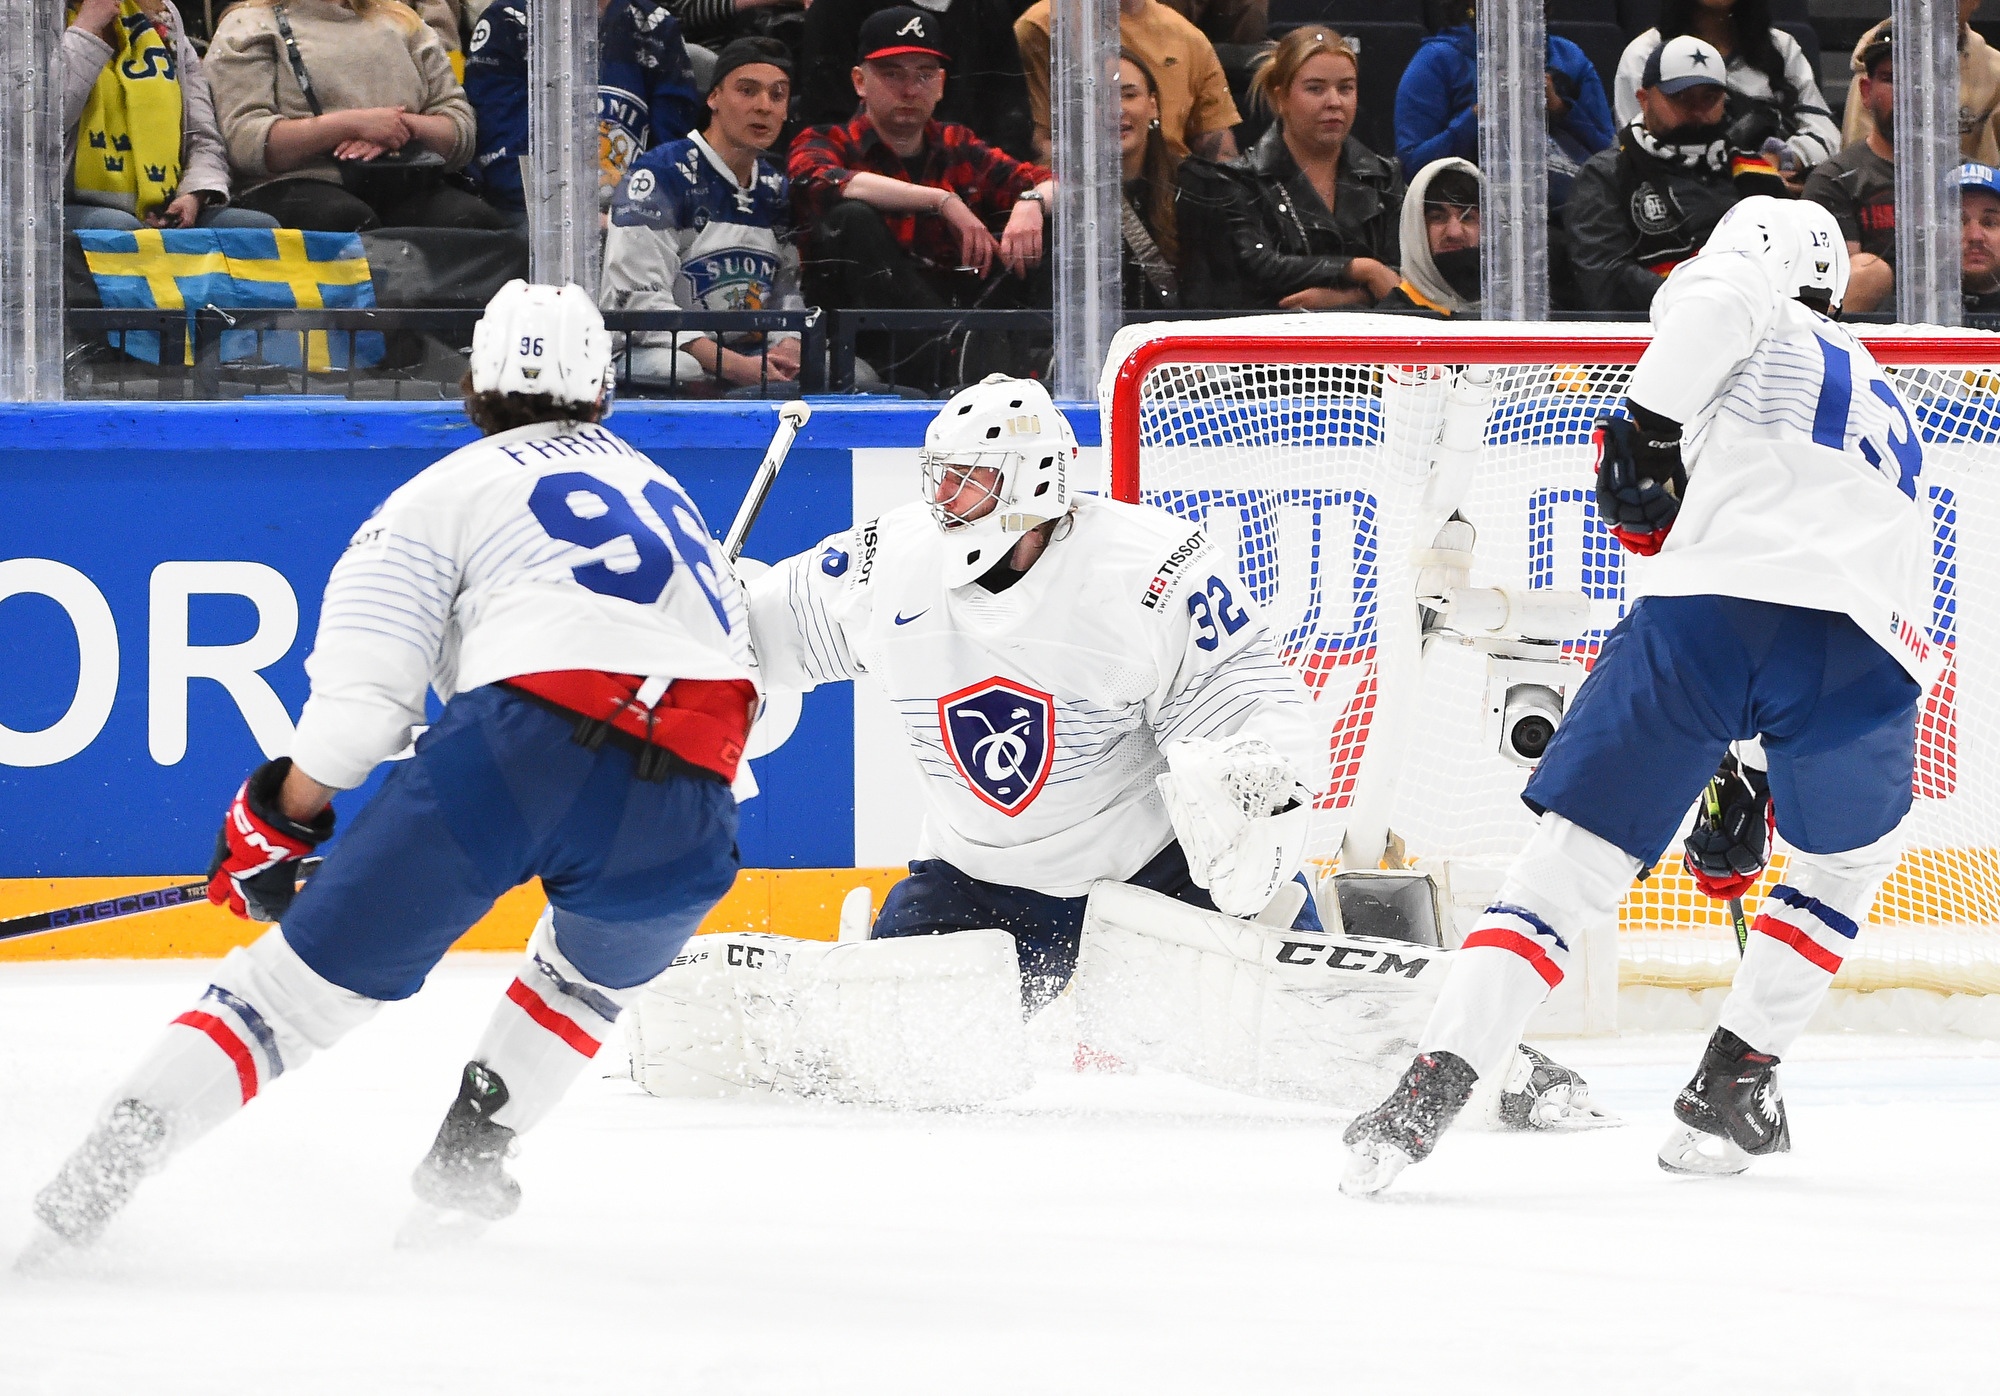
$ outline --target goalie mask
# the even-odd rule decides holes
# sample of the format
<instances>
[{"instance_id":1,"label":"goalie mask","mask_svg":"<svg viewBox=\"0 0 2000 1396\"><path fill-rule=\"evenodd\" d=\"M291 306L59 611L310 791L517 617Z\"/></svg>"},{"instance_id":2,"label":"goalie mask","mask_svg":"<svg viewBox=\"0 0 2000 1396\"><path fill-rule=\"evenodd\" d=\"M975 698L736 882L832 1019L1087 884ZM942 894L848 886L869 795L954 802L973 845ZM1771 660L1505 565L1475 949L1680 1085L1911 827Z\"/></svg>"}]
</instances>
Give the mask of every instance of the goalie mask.
<instances>
[{"instance_id":1,"label":"goalie mask","mask_svg":"<svg viewBox=\"0 0 2000 1396\"><path fill-rule=\"evenodd\" d=\"M953 396L929 427L921 455L924 497L944 537L944 580L947 587L966 586L998 564L1025 533L1069 513L1074 503L1070 476L1078 454L1073 432L1041 383L995 375Z\"/></svg>"},{"instance_id":2,"label":"goalie mask","mask_svg":"<svg viewBox=\"0 0 2000 1396\"><path fill-rule=\"evenodd\" d=\"M516 278L497 291L474 330L471 358L472 390L522 396L548 396L557 403L582 409L579 415L609 416L613 387L611 342L597 307L580 287L530 284Z\"/></svg>"}]
</instances>

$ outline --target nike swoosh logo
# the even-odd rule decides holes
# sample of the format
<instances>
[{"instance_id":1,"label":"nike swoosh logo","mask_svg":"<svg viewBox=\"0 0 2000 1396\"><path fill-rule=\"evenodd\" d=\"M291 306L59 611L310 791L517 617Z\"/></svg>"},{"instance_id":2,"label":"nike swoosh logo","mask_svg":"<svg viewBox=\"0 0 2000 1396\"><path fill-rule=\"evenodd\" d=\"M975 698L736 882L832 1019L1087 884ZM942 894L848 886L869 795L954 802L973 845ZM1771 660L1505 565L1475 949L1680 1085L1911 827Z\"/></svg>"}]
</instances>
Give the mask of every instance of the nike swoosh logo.
<instances>
[{"instance_id":1,"label":"nike swoosh logo","mask_svg":"<svg viewBox=\"0 0 2000 1396\"><path fill-rule=\"evenodd\" d=\"M907 617L899 613L894 616L894 624L899 626L905 625L927 614L928 607L926 610Z\"/></svg>"}]
</instances>

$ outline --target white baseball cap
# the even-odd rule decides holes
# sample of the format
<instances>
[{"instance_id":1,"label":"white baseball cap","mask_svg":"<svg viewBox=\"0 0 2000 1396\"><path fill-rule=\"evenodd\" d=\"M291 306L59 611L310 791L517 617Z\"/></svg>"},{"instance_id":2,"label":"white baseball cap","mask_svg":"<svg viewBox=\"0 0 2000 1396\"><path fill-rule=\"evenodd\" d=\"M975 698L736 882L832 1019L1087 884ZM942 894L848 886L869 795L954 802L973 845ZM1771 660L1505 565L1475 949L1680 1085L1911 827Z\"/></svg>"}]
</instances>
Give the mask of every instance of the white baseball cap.
<instances>
[{"instance_id":1,"label":"white baseball cap","mask_svg":"<svg viewBox=\"0 0 2000 1396\"><path fill-rule=\"evenodd\" d=\"M1654 50L1646 63L1639 86L1654 88L1668 95L1675 95L1690 88L1703 85L1725 86L1726 63L1716 48L1693 35L1681 35L1664 43Z\"/></svg>"}]
</instances>

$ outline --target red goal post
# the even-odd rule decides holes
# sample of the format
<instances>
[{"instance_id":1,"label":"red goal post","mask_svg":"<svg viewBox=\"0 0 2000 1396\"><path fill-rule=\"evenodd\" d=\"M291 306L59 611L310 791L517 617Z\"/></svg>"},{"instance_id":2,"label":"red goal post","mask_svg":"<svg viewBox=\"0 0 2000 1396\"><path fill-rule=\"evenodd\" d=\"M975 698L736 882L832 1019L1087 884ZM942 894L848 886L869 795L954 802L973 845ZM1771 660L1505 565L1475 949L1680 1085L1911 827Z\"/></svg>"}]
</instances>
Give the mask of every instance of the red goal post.
<instances>
[{"instance_id":1,"label":"red goal post","mask_svg":"<svg viewBox=\"0 0 2000 1396\"><path fill-rule=\"evenodd\" d=\"M1461 905L1496 877L1531 826L1517 795L1527 773L1482 745L1483 657L1421 642L1414 622L1412 551L1430 546L1424 493L1453 387L1484 372L1493 387L1461 511L1478 527L1474 585L1585 591L1596 628L1561 648L1581 673L1624 605L1624 556L1595 517L1588 433L1595 416L1615 408L1649 337L1643 325L1451 323L1341 313L1131 326L1115 339L1099 386L1110 493L1117 499L1155 503L1236 541L1239 584L1256 598L1323 705L1337 704L1315 855L1330 865L1357 824L1395 837L1387 847L1410 863L1447 868ZM2000 550L1980 543L2000 536L2000 333L1887 325L1858 332L1863 345L1887 369L1927 447L1920 492L1933 508L1935 587L1930 638L1946 651L1947 669L1924 703L1909 852L1878 900L1875 921L1837 982L1846 988L1918 988L1946 994L2000 993L2000 649ZM1723 909L1699 895L1680 869L1676 847L1620 913L1621 982L1701 989L1726 984L1735 955Z\"/></svg>"}]
</instances>

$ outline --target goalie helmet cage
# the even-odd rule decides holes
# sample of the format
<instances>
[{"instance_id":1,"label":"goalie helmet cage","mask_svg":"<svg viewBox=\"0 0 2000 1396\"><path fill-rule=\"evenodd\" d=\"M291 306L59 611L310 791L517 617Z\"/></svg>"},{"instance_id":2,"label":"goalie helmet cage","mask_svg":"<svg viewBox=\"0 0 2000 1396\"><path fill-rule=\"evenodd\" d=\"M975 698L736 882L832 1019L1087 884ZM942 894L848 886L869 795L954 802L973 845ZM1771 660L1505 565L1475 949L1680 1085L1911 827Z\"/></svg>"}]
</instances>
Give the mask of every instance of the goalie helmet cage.
<instances>
[{"instance_id":1,"label":"goalie helmet cage","mask_svg":"<svg viewBox=\"0 0 2000 1396\"><path fill-rule=\"evenodd\" d=\"M1263 606L1284 651L1331 715L1332 739L1310 856L1329 866L1342 850L1381 848L1391 830L1412 863L1446 862L1462 906L1492 887L1533 826L1519 795L1529 771L1500 757L1482 725L1487 660L1472 648L1420 639L1412 550L1428 548L1452 501L1437 494L1450 470L1451 415L1473 401L1476 449L1456 509L1478 528L1472 585L1583 591L1596 627L1561 650L1586 667L1625 608L1626 555L1596 516L1590 432L1596 416L1616 409L1648 338L1640 325L1463 324L1340 315L1341 334L1328 334L1329 315L1130 326L1114 342L1100 387L1112 495L1181 514L1236 551L1236 577L1155 579L1148 604L1185 606L1198 591L1239 587ZM1860 335L1897 387L1927 448L1918 490L1932 514L1934 591L1927 632L1947 663L1922 704L1908 848L1835 985L1853 989L1913 988L1951 994L2000 993L2000 687L1991 627L2000 627L2000 557L1959 540L1990 538L2000 526L2000 334L1895 326ZM1727 985L1737 957L1726 908L1700 895L1680 867L1677 839L1663 863L1634 888L1619 915L1619 983L1696 989ZM1786 863L1781 842L1768 875L1746 899L1750 915Z\"/></svg>"}]
</instances>

